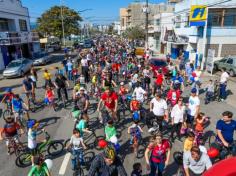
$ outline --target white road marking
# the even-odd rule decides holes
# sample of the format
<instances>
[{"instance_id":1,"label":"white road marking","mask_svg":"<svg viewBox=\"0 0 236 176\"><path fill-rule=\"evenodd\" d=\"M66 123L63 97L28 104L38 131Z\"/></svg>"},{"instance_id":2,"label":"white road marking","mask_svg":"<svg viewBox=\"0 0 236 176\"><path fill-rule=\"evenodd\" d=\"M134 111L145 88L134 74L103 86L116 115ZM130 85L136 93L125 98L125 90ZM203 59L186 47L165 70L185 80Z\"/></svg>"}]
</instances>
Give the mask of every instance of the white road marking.
<instances>
[{"instance_id":1,"label":"white road marking","mask_svg":"<svg viewBox=\"0 0 236 176\"><path fill-rule=\"evenodd\" d=\"M66 171L67 166L69 162L71 155L71 153L67 153L65 156L59 171L59 175L64 175Z\"/></svg>"}]
</instances>

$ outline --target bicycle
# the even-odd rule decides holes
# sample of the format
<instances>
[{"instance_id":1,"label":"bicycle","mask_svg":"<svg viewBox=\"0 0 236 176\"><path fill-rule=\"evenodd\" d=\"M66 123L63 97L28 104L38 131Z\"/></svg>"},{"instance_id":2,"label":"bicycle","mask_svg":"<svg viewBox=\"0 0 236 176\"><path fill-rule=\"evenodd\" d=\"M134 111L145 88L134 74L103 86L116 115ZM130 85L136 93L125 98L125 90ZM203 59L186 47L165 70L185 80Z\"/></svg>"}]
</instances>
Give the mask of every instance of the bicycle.
<instances>
[{"instance_id":1,"label":"bicycle","mask_svg":"<svg viewBox=\"0 0 236 176\"><path fill-rule=\"evenodd\" d=\"M12 107L11 102L12 101L8 100L6 102L6 109L4 110L2 115L4 119L7 117L11 116L12 114Z\"/></svg>"},{"instance_id":2,"label":"bicycle","mask_svg":"<svg viewBox=\"0 0 236 176\"><path fill-rule=\"evenodd\" d=\"M36 104L35 99L33 96L33 93L32 92L29 92L25 93L25 94L27 98L27 102L29 110L31 110L31 112L35 112L36 108Z\"/></svg>"},{"instance_id":3,"label":"bicycle","mask_svg":"<svg viewBox=\"0 0 236 176\"><path fill-rule=\"evenodd\" d=\"M179 151L173 153L173 157L175 162L178 166L178 168L177 173L173 176L185 176L185 171L183 165L183 152L177 152Z\"/></svg>"},{"instance_id":4,"label":"bicycle","mask_svg":"<svg viewBox=\"0 0 236 176\"><path fill-rule=\"evenodd\" d=\"M27 110L22 109L17 112L13 112L15 117L15 122L19 122L20 126L23 128L27 126L27 121L24 116L27 112L28 114ZM8 117L4 117L5 122L6 120L6 118Z\"/></svg>"},{"instance_id":5,"label":"bicycle","mask_svg":"<svg viewBox=\"0 0 236 176\"><path fill-rule=\"evenodd\" d=\"M65 95L63 91L65 90L61 88L60 87L61 100L63 104L63 107L66 108L66 99Z\"/></svg>"},{"instance_id":6,"label":"bicycle","mask_svg":"<svg viewBox=\"0 0 236 176\"><path fill-rule=\"evenodd\" d=\"M20 153L25 150L25 148L21 142L20 143L18 139L20 135L15 135L17 136L9 137L5 137L4 140L8 141L8 147L10 151L12 148L16 157L19 156Z\"/></svg>"},{"instance_id":7,"label":"bicycle","mask_svg":"<svg viewBox=\"0 0 236 176\"><path fill-rule=\"evenodd\" d=\"M64 144L60 141L52 141L50 136L45 130L44 134L45 133L46 140L38 146L36 150L38 155L43 158L44 157L42 153L46 151L47 151L48 155L53 157L54 156L60 155L63 152L64 148ZM31 165L31 156L32 156L29 150L23 153L22 153L16 158L15 163L18 167L27 167Z\"/></svg>"}]
</instances>

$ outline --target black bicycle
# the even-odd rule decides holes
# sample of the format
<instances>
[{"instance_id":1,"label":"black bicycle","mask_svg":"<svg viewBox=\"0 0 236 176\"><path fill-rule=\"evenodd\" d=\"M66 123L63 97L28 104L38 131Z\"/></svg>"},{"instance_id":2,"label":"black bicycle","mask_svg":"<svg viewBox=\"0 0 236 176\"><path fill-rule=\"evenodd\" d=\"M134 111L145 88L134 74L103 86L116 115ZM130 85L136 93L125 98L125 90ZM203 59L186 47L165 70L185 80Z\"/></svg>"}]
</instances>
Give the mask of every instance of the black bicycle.
<instances>
[{"instance_id":1,"label":"black bicycle","mask_svg":"<svg viewBox=\"0 0 236 176\"><path fill-rule=\"evenodd\" d=\"M68 153L69 151L72 155L72 156L71 160L75 160L74 166L73 167L74 169L73 176L84 176L85 175L83 169L82 169L80 160L78 156L74 156L72 150L73 149L68 149Z\"/></svg>"}]
</instances>

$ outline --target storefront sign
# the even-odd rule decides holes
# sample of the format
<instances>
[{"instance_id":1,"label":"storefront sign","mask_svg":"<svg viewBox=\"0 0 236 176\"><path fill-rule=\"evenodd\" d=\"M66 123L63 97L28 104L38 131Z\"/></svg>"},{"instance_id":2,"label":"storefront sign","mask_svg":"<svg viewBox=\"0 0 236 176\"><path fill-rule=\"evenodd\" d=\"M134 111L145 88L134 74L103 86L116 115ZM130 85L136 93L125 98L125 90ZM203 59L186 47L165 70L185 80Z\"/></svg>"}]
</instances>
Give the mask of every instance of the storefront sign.
<instances>
[{"instance_id":1,"label":"storefront sign","mask_svg":"<svg viewBox=\"0 0 236 176\"><path fill-rule=\"evenodd\" d=\"M190 26L205 26L206 21L207 17L207 6L203 5L193 5L191 6L190 15Z\"/></svg>"}]
</instances>

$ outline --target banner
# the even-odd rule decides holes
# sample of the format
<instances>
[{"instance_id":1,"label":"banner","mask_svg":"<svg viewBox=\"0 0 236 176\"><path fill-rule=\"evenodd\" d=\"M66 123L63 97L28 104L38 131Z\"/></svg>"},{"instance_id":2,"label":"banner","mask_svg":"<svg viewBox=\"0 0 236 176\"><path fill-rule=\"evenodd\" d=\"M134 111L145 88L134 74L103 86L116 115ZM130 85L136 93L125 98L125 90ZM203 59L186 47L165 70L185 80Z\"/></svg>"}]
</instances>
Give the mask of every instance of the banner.
<instances>
[{"instance_id":1,"label":"banner","mask_svg":"<svg viewBox=\"0 0 236 176\"><path fill-rule=\"evenodd\" d=\"M207 17L207 6L203 5L193 5L191 6L190 15L190 26L205 26L206 21Z\"/></svg>"}]
</instances>

